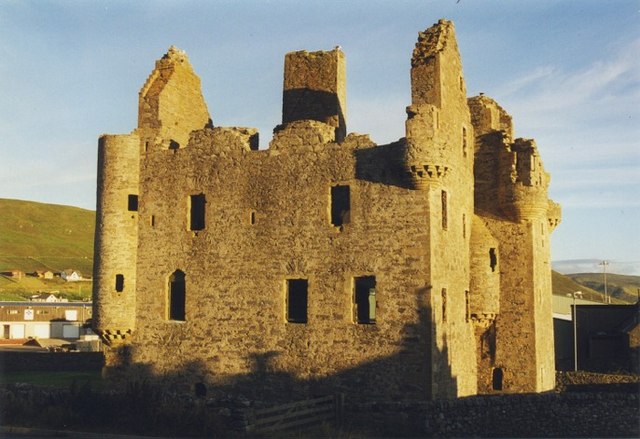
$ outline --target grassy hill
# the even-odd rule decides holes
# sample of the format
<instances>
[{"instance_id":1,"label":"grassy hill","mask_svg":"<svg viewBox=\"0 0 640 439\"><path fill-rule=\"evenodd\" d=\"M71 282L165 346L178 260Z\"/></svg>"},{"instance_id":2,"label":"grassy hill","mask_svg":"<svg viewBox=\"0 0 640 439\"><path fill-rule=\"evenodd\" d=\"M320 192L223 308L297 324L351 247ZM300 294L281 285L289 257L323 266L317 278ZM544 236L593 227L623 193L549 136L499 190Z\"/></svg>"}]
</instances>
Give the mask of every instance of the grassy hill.
<instances>
[{"instance_id":1,"label":"grassy hill","mask_svg":"<svg viewBox=\"0 0 640 439\"><path fill-rule=\"evenodd\" d=\"M552 270L552 289L554 295L565 296L577 291L582 291L584 299L599 302L603 302L603 295L599 292L575 281L572 278Z\"/></svg>"},{"instance_id":2,"label":"grassy hill","mask_svg":"<svg viewBox=\"0 0 640 439\"><path fill-rule=\"evenodd\" d=\"M636 276L612 274L607 274L607 288L608 294L612 296L613 301L618 300L628 303L635 303L638 298L638 294L640 289L640 276ZM577 274L570 274L566 276L580 284L597 291L601 294L604 294L604 277L602 273L579 273Z\"/></svg>"},{"instance_id":3,"label":"grassy hill","mask_svg":"<svg viewBox=\"0 0 640 439\"><path fill-rule=\"evenodd\" d=\"M50 270L56 273L68 268L80 271L86 277L91 277L93 262L93 245L95 218L95 212L74 207L0 198L0 272L16 269L29 273L38 270ZM18 280L0 274L0 300L19 300L38 291L60 291L70 298L85 298L90 295L91 283L68 283L58 278L47 280L29 277Z\"/></svg>"},{"instance_id":4,"label":"grassy hill","mask_svg":"<svg viewBox=\"0 0 640 439\"><path fill-rule=\"evenodd\" d=\"M18 269L27 272L46 269L56 272L69 268L80 270L83 274L90 275L93 263L93 245L95 218L95 212L74 207L8 199L0 199L0 267L0 271Z\"/></svg>"}]
</instances>

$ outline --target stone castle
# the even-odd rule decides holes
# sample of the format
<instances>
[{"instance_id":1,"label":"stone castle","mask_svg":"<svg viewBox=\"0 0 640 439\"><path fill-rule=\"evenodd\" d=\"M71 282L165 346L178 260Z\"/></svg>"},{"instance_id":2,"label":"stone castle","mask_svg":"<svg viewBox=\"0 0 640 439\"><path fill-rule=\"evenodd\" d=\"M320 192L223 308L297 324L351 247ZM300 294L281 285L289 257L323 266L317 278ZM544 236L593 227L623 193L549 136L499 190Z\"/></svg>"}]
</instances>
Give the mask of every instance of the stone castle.
<instances>
[{"instance_id":1,"label":"stone castle","mask_svg":"<svg viewBox=\"0 0 640 439\"><path fill-rule=\"evenodd\" d=\"M285 56L282 124L276 127L268 149L260 150L255 128L216 126L212 121L197 78L184 52L172 47L159 61L139 93L138 127L129 135L104 135L99 140L97 217L94 278L94 327L107 343L107 371L116 376L148 375L181 390L228 389L250 395L292 397L340 391L356 397L413 400L453 398L480 393L548 391L555 385L551 292L550 233L560 221L560 208L546 196L549 183L534 140L514 138L511 116L489 96L467 97L453 23L443 20L420 34L411 59L411 104L407 107L406 136L391 144L375 145L368 136L347 132L345 56L341 50L289 53Z\"/></svg>"}]
</instances>

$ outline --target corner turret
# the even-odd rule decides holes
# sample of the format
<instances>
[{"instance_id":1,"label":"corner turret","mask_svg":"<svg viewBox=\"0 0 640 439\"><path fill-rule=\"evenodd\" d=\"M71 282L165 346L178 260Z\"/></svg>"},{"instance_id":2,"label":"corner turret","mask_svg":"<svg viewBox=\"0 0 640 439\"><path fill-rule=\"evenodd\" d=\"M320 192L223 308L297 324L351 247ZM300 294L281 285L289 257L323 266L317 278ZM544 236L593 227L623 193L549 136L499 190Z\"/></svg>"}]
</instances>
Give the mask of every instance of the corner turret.
<instances>
[{"instance_id":1,"label":"corner turret","mask_svg":"<svg viewBox=\"0 0 640 439\"><path fill-rule=\"evenodd\" d=\"M411 81L412 103L407 109L406 134L407 143L405 164L414 188L423 189L430 184L439 183L455 166L460 173L471 169L473 157L473 137L460 58L453 23L445 20L441 20L424 32L420 32L411 61Z\"/></svg>"}]
</instances>

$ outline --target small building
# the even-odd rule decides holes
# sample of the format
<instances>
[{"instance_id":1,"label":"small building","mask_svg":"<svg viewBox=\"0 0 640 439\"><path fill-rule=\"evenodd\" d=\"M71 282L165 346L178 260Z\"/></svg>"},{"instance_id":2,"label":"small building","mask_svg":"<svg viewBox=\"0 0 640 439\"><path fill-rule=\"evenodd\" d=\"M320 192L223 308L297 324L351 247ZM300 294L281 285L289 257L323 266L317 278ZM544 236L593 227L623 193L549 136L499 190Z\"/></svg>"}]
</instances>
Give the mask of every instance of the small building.
<instances>
[{"instance_id":1,"label":"small building","mask_svg":"<svg viewBox=\"0 0 640 439\"><path fill-rule=\"evenodd\" d=\"M43 271L37 270L39 271L35 271L34 275L39 278L46 279L52 279L54 278L54 274L53 272L49 270Z\"/></svg>"},{"instance_id":2,"label":"small building","mask_svg":"<svg viewBox=\"0 0 640 439\"><path fill-rule=\"evenodd\" d=\"M83 279L81 272L80 272L76 270L68 269L61 272L61 273L60 277L68 282L79 281Z\"/></svg>"},{"instance_id":3,"label":"small building","mask_svg":"<svg viewBox=\"0 0 640 439\"><path fill-rule=\"evenodd\" d=\"M573 331L573 319L572 314L573 298L559 295L552 295L554 335L554 345L556 370L566 371L567 370L573 370L574 366ZM578 305L605 306L605 304L584 299L579 298L575 300Z\"/></svg>"},{"instance_id":4,"label":"small building","mask_svg":"<svg viewBox=\"0 0 640 439\"><path fill-rule=\"evenodd\" d=\"M30 297L30 301L35 302L46 302L50 303L59 302L68 302L68 299L59 297L54 294L53 292L49 293L45 292L40 292L40 293L33 295Z\"/></svg>"},{"instance_id":5,"label":"small building","mask_svg":"<svg viewBox=\"0 0 640 439\"><path fill-rule=\"evenodd\" d=\"M640 348L640 307L638 303L631 305L613 305L579 299L576 302L576 311L573 310L573 298L554 296L554 334L556 365L556 370L572 370L574 366L574 335L573 331L575 319L577 346L577 366L579 370L602 372L622 370L638 371L638 355Z\"/></svg>"},{"instance_id":6,"label":"small building","mask_svg":"<svg viewBox=\"0 0 640 439\"><path fill-rule=\"evenodd\" d=\"M8 277L9 277L20 280L21 279L26 275L23 271L17 269L13 269L3 272L2 274Z\"/></svg>"},{"instance_id":7,"label":"small building","mask_svg":"<svg viewBox=\"0 0 640 439\"><path fill-rule=\"evenodd\" d=\"M3 340L12 339L47 338L77 339L91 332L89 327L92 316L92 302L27 302L1 301L0 306L0 344Z\"/></svg>"}]
</instances>

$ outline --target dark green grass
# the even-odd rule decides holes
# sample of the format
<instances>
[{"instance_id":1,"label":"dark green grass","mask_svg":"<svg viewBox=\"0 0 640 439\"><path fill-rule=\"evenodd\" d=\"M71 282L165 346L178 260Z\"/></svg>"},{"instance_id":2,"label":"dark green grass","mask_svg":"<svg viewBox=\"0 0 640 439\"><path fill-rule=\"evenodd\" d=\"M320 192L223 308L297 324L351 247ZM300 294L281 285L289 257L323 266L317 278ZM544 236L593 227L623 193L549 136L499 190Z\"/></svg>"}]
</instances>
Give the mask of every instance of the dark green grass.
<instances>
[{"instance_id":1,"label":"dark green grass","mask_svg":"<svg viewBox=\"0 0 640 439\"><path fill-rule=\"evenodd\" d=\"M99 390L103 388L103 381L100 371L83 371L71 372L67 371L57 372L38 372L25 371L21 372L0 373L0 385L7 385L20 383L24 383L39 386L43 386L59 388L69 388L73 386L81 386L88 384L95 390Z\"/></svg>"}]
</instances>

